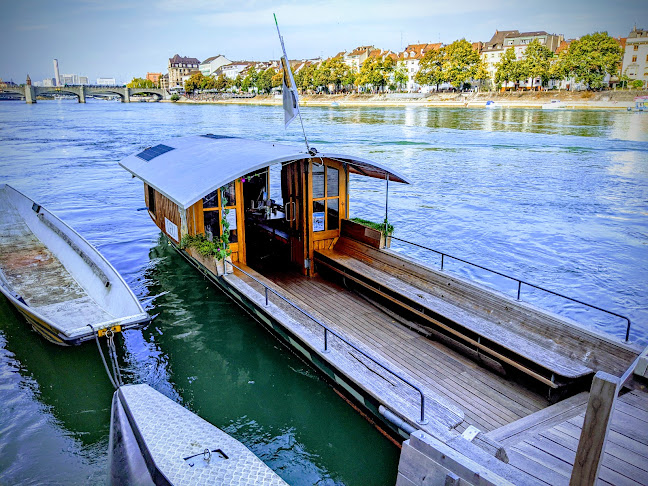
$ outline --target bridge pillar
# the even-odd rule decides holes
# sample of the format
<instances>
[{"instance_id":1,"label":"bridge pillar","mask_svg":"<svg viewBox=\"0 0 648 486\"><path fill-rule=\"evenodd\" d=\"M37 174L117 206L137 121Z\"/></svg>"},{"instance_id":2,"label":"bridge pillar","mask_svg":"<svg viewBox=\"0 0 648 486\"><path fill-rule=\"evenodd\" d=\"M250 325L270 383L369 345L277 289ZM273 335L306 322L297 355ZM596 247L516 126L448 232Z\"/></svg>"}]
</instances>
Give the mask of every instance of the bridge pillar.
<instances>
[{"instance_id":1,"label":"bridge pillar","mask_svg":"<svg viewBox=\"0 0 648 486\"><path fill-rule=\"evenodd\" d=\"M130 88L126 87L125 89L124 87L124 94L122 98L122 102L127 103L131 102L130 101Z\"/></svg>"},{"instance_id":2,"label":"bridge pillar","mask_svg":"<svg viewBox=\"0 0 648 486\"><path fill-rule=\"evenodd\" d=\"M82 86L79 86L78 91L79 91L78 100L79 98L79 103L86 103L85 94L85 88L82 84Z\"/></svg>"},{"instance_id":3,"label":"bridge pillar","mask_svg":"<svg viewBox=\"0 0 648 486\"><path fill-rule=\"evenodd\" d=\"M24 90L25 100L27 104L31 104L36 103L36 96L34 87L31 85L25 85Z\"/></svg>"}]
</instances>

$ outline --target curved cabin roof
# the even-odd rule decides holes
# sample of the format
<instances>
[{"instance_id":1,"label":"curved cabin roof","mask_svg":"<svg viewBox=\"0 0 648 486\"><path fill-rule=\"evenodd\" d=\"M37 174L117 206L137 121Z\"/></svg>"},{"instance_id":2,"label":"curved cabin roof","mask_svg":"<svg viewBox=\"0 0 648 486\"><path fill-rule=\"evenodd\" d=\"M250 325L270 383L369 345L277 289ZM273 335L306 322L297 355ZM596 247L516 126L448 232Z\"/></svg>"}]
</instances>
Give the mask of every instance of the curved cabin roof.
<instances>
[{"instance_id":1,"label":"curved cabin roof","mask_svg":"<svg viewBox=\"0 0 648 486\"><path fill-rule=\"evenodd\" d=\"M209 134L174 138L123 159L120 165L181 207L186 209L208 194L230 182L249 173L280 163L284 163L312 157L303 148L276 143ZM325 158L334 159L348 164L349 172L383 179L389 174L389 181L409 183L407 179L382 165L356 156L318 152L314 159Z\"/></svg>"}]
</instances>

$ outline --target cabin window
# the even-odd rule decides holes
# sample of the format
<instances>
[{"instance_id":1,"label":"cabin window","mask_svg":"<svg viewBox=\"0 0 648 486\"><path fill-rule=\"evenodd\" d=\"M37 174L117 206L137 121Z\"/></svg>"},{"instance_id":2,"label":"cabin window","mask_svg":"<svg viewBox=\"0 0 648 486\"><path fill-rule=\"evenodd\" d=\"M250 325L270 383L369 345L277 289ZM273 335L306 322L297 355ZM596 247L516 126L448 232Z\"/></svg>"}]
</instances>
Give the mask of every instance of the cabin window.
<instances>
[{"instance_id":1,"label":"cabin window","mask_svg":"<svg viewBox=\"0 0 648 486\"><path fill-rule=\"evenodd\" d=\"M154 216L156 213L155 198L155 194L156 192L151 186L147 186L148 194L148 209Z\"/></svg>"},{"instance_id":2,"label":"cabin window","mask_svg":"<svg viewBox=\"0 0 648 486\"><path fill-rule=\"evenodd\" d=\"M322 231L335 230L339 228L339 170L330 166L320 165L313 165L312 173L313 197L313 231L318 232Z\"/></svg>"},{"instance_id":3,"label":"cabin window","mask_svg":"<svg viewBox=\"0 0 648 486\"><path fill-rule=\"evenodd\" d=\"M230 235L229 239L230 243L234 243L238 242L238 236L236 212L236 201L235 182L233 181L224 186L224 200L220 188L214 191L203 198L203 210L205 233L208 239L213 241L214 237L219 237L222 233L222 226L223 210L226 209L230 212L225 216L229 225Z\"/></svg>"}]
</instances>

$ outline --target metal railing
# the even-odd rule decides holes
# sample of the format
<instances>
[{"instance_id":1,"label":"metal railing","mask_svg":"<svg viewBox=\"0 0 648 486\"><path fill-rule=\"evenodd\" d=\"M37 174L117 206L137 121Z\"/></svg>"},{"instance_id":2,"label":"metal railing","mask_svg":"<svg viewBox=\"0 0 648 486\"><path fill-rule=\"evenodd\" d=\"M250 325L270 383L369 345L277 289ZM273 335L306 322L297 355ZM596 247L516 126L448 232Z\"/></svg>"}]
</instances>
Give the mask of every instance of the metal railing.
<instances>
[{"instance_id":1,"label":"metal railing","mask_svg":"<svg viewBox=\"0 0 648 486\"><path fill-rule=\"evenodd\" d=\"M403 242L435 253L441 255L441 270L443 270L445 257L449 258L495 274L517 282L518 283L517 294L517 300L520 300L522 285L525 285L571 301L625 320L627 323L625 342L629 341L631 322L629 318L625 316L602 308L559 293L528 282L465 260L434 249L429 248L419 244L391 236L391 239Z\"/></svg>"},{"instance_id":2,"label":"metal railing","mask_svg":"<svg viewBox=\"0 0 648 486\"><path fill-rule=\"evenodd\" d=\"M331 334L350 347L364 356L368 359L418 392L420 396L420 419L416 422L422 425L429 423L425 418L425 397L421 388L366 353L331 329L325 324L309 313L247 272L229 261L223 260L228 264L253 280L264 288L265 292L265 305L269 305L269 292L288 304L319 325L324 331L324 353L328 353L328 334Z\"/></svg>"}]
</instances>

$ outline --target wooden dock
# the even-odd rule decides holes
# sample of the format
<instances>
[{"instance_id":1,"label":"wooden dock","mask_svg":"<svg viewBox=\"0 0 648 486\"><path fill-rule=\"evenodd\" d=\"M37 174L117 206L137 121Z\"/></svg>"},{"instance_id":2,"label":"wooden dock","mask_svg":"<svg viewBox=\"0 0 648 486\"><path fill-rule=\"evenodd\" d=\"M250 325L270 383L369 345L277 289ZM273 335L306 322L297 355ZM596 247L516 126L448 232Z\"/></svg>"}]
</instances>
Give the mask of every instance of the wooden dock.
<instances>
[{"instance_id":1,"label":"wooden dock","mask_svg":"<svg viewBox=\"0 0 648 486\"><path fill-rule=\"evenodd\" d=\"M505 445L509 459L509 464L545 483L556 486L569 484L583 426L589 394L585 393L577 397L579 404L572 400L568 405L552 410L553 414L539 423L534 417L530 417L525 423L511 424L488 434L494 439ZM641 391L630 391L617 399L611 421L601 467L598 478L598 484L622 485L635 486L648 484L648 393Z\"/></svg>"}]
</instances>

